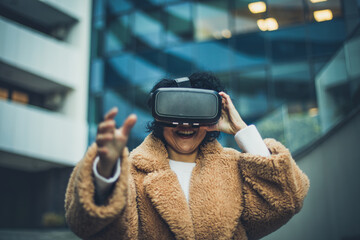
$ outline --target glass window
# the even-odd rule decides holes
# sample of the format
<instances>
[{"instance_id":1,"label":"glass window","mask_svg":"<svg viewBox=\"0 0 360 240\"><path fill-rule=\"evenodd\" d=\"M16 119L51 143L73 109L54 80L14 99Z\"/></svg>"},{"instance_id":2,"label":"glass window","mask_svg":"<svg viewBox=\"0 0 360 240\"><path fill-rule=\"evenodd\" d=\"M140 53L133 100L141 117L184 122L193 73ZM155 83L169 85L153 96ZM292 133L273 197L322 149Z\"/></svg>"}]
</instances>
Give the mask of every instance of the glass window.
<instances>
[{"instance_id":1,"label":"glass window","mask_svg":"<svg viewBox=\"0 0 360 240\"><path fill-rule=\"evenodd\" d=\"M222 0L224 1L204 1L200 2L195 5L196 13L196 18L194 22L195 39L199 41L216 38L215 39L229 38L233 35L230 30L228 12L228 1Z\"/></svg>"},{"instance_id":2,"label":"glass window","mask_svg":"<svg viewBox=\"0 0 360 240\"><path fill-rule=\"evenodd\" d=\"M123 15L111 21L106 30L105 37L105 47L107 53L114 51L124 50L125 49L131 47L131 34L130 27L131 29L130 22L131 16L127 15Z\"/></svg>"},{"instance_id":3,"label":"glass window","mask_svg":"<svg viewBox=\"0 0 360 240\"><path fill-rule=\"evenodd\" d=\"M91 71L90 78L91 78L89 83L90 85L90 93L100 93L103 89L103 83L104 71L104 67L103 60L101 59L93 59L91 65Z\"/></svg>"},{"instance_id":4,"label":"glass window","mask_svg":"<svg viewBox=\"0 0 360 240\"><path fill-rule=\"evenodd\" d=\"M163 43L162 38L164 31L164 26L162 18L163 15L161 11L138 11L134 14L135 16L134 23L134 31L133 33L137 39L136 42L136 49L149 48L157 48L161 47Z\"/></svg>"},{"instance_id":5,"label":"glass window","mask_svg":"<svg viewBox=\"0 0 360 240\"><path fill-rule=\"evenodd\" d=\"M218 40L220 41L215 41L199 43L196 47L195 52L196 55L195 64L198 70L203 70L217 72L227 71L229 67L232 63L233 49L229 48L229 40Z\"/></svg>"},{"instance_id":6,"label":"glass window","mask_svg":"<svg viewBox=\"0 0 360 240\"><path fill-rule=\"evenodd\" d=\"M304 18L304 10L303 1L295 0L268 0L268 18L274 18L277 23L279 28L280 28L291 25L298 24L303 24L305 19Z\"/></svg>"},{"instance_id":7,"label":"glass window","mask_svg":"<svg viewBox=\"0 0 360 240\"><path fill-rule=\"evenodd\" d=\"M281 29L277 31L269 32L268 33L271 43L271 57L273 62L286 62L292 60L307 60L308 49L306 39L306 30L304 26L298 27Z\"/></svg>"},{"instance_id":8,"label":"glass window","mask_svg":"<svg viewBox=\"0 0 360 240\"><path fill-rule=\"evenodd\" d=\"M148 0L151 4L152 5L161 5L165 3L166 3L167 0ZM140 2L144 2L146 1L142 1Z\"/></svg>"},{"instance_id":9,"label":"glass window","mask_svg":"<svg viewBox=\"0 0 360 240\"><path fill-rule=\"evenodd\" d=\"M267 80L266 76L267 74L265 68L254 68L241 71L233 72L233 80L231 83L231 95L234 100L234 104L237 108L241 116L249 122L253 122L257 119L264 115L268 110L268 95Z\"/></svg>"},{"instance_id":10,"label":"glass window","mask_svg":"<svg viewBox=\"0 0 360 240\"><path fill-rule=\"evenodd\" d=\"M196 66L196 61L197 57L194 51L196 49L193 43L188 43L190 44L182 44L170 47L165 50L166 56L166 71L172 75L180 77L189 75Z\"/></svg>"},{"instance_id":11,"label":"glass window","mask_svg":"<svg viewBox=\"0 0 360 240\"><path fill-rule=\"evenodd\" d=\"M93 12L93 17L95 18L104 16L105 12L105 0L94 0L93 3L94 1Z\"/></svg>"},{"instance_id":12,"label":"glass window","mask_svg":"<svg viewBox=\"0 0 360 240\"><path fill-rule=\"evenodd\" d=\"M134 85L141 86L145 91L149 91L151 89L155 82L166 75L165 68L164 58L167 57L160 51L144 51L136 54L133 60L132 65L134 69L134 73L131 79Z\"/></svg>"},{"instance_id":13,"label":"glass window","mask_svg":"<svg viewBox=\"0 0 360 240\"><path fill-rule=\"evenodd\" d=\"M127 87L131 84L132 80L133 72L133 55L131 54L124 54L122 55L110 58L105 61L105 68L104 72L105 74L105 78L104 83L106 88L112 87L114 88Z\"/></svg>"},{"instance_id":14,"label":"glass window","mask_svg":"<svg viewBox=\"0 0 360 240\"><path fill-rule=\"evenodd\" d=\"M28 104L29 102L29 95L27 93L19 91L13 90L11 96L11 100L16 102L24 104Z\"/></svg>"},{"instance_id":15,"label":"glass window","mask_svg":"<svg viewBox=\"0 0 360 240\"><path fill-rule=\"evenodd\" d=\"M313 0L307 0L306 2L308 6L309 10L309 20L318 22L329 21L333 20L333 19L342 15L341 2L340 0L329 0L325 1Z\"/></svg>"},{"instance_id":16,"label":"glass window","mask_svg":"<svg viewBox=\"0 0 360 240\"><path fill-rule=\"evenodd\" d=\"M318 56L331 55L335 53L343 43L345 39L346 34L346 30L344 22L342 19L336 19L336 20L317 23L307 25L309 34L308 35L308 40L311 45L311 54L314 56Z\"/></svg>"},{"instance_id":17,"label":"glass window","mask_svg":"<svg viewBox=\"0 0 360 240\"><path fill-rule=\"evenodd\" d=\"M94 19L92 35L92 39L91 43L92 51L94 55L95 58L101 57L103 54L103 36L104 20L101 18L97 19Z\"/></svg>"},{"instance_id":18,"label":"glass window","mask_svg":"<svg viewBox=\"0 0 360 240\"><path fill-rule=\"evenodd\" d=\"M0 86L0 99L8 99L9 97L9 90L5 88L1 88Z\"/></svg>"},{"instance_id":19,"label":"glass window","mask_svg":"<svg viewBox=\"0 0 360 240\"><path fill-rule=\"evenodd\" d=\"M360 22L360 14L359 10L360 10L355 1L343 1L343 13L346 24L347 32L348 35L352 34L354 31L358 26Z\"/></svg>"},{"instance_id":20,"label":"glass window","mask_svg":"<svg viewBox=\"0 0 360 240\"><path fill-rule=\"evenodd\" d=\"M244 33L254 31L258 31L260 30L257 23L259 19L266 19L267 4L263 1L257 1L251 2L240 0L235 0L235 9L230 11L231 16L234 23L234 32L238 34L239 33Z\"/></svg>"},{"instance_id":21,"label":"glass window","mask_svg":"<svg viewBox=\"0 0 360 240\"><path fill-rule=\"evenodd\" d=\"M232 59L229 66L230 69L237 69L248 68L249 66L260 65L268 64L268 60L266 52L266 42L265 33L261 32L255 32L257 33L252 33L236 37L231 40L232 55Z\"/></svg>"},{"instance_id":22,"label":"glass window","mask_svg":"<svg viewBox=\"0 0 360 240\"><path fill-rule=\"evenodd\" d=\"M111 14L116 14L122 12L128 11L132 9L134 6L133 7L133 2L137 2L139 1L123 0L107 0L107 9L110 13Z\"/></svg>"},{"instance_id":23,"label":"glass window","mask_svg":"<svg viewBox=\"0 0 360 240\"><path fill-rule=\"evenodd\" d=\"M182 4L172 5L166 8L165 7L167 25L166 26L166 37L167 43L174 43L186 41L193 39L193 33L191 7L191 3L186 3Z\"/></svg>"},{"instance_id":24,"label":"glass window","mask_svg":"<svg viewBox=\"0 0 360 240\"><path fill-rule=\"evenodd\" d=\"M309 65L307 61L303 60L304 61L297 61L284 63L274 64L271 67L272 86L274 92L275 100L277 104L296 102L306 103L312 96L311 87L310 85L311 81L311 77Z\"/></svg>"}]
</instances>

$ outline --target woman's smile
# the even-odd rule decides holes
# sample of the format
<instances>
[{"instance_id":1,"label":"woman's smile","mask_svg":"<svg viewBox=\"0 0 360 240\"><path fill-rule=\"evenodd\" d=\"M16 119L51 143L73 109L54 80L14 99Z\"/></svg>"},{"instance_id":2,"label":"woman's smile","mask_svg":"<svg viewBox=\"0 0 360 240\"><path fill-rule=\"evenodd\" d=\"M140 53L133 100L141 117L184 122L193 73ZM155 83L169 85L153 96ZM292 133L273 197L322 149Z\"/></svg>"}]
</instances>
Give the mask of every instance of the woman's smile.
<instances>
[{"instance_id":1,"label":"woman's smile","mask_svg":"<svg viewBox=\"0 0 360 240\"><path fill-rule=\"evenodd\" d=\"M178 126L176 127L164 127L164 137L166 141L169 148L179 154L189 154L193 153L197 151L207 132L203 127L194 128L186 126Z\"/></svg>"}]
</instances>

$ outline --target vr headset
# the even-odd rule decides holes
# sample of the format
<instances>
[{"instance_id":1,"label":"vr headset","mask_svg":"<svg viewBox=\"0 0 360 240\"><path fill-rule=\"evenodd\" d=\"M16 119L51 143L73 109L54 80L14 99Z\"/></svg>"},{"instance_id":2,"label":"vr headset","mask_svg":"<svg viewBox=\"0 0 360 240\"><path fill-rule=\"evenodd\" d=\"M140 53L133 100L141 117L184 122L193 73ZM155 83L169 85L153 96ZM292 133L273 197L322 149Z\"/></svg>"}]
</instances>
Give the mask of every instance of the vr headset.
<instances>
[{"instance_id":1,"label":"vr headset","mask_svg":"<svg viewBox=\"0 0 360 240\"><path fill-rule=\"evenodd\" d=\"M152 109L152 114L155 119L165 125L171 126L182 125L190 125L194 126L207 125L211 125L217 123L221 115L221 102L222 104L221 96L216 91L203 89L191 88L189 78L181 78L175 79L179 87L171 88L159 88L152 94L151 99L153 108Z\"/></svg>"}]
</instances>

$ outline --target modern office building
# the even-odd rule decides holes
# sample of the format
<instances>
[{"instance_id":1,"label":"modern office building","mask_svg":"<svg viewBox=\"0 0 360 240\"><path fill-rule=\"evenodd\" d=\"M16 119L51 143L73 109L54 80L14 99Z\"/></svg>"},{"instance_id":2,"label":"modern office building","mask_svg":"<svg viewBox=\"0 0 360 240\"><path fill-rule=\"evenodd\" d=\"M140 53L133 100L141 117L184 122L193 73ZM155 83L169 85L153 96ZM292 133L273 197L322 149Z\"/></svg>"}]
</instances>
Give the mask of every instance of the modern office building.
<instances>
[{"instance_id":1,"label":"modern office building","mask_svg":"<svg viewBox=\"0 0 360 240\"><path fill-rule=\"evenodd\" d=\"M274 137L286 145L292 152L295 159L311 180L310 191L302 211L286 225L265 239L359 239L358 221L356 216L360 214L356 202L360 197L359 176L357 172L360 156L356 149L360 128L359 124L360 86L360 0L92 0L17 0L0 0L0 185L6 194L1 200L0 227L38 227L44 225L44 219L54 219L63 212L63 195L72 166L80 159L86 148L95 138L97 126L107 111L115 105L121 110L116 118L119 126L129 113L138 114L138 121L133 130L129 144L130 149L135 147L147 136L146 124L153 119L147 105L148 93L154 84L162 78L173 78L187 76L196 71L210 71L221 79L243 119L249 124L256 124L263 137ZM225 146L236 147L232 136L222 135L220 142Z\"/></svg>"},{"instance_id":2,"label":"modern office building","mask_svg":"<svg viewBox=\"0 0 360 240\"><path fill-rule=\"evenodd\" d=\"M91 69L89 95L89 141L93 141L96 131L96 125L108 109L115 105L121 110L117 119L119 124L132 112L137 114L139 120L132 133L131 148L139 144L146 134L146 123L152 119L151 114L146 105L149 90L159 79L188 76L195 71L211 71L222 80L241 115L248 124L255 123L263 136L277 138L290 149L301 168L309 175L311 186L303 210L285 226L266 239L359 239L360 233L356 226L359 222L356 217L360 212L356 202L360 197L359 176L358 171L360 155L355 149L360 135L359 116L360 92L360 27L360 1L356 0L199 0L195 1L165 0L95 0L93 12ZM223 135L220 141L225 146L236 147L232 136Z\"/></svg>"},{"instance_id":3,"label":"modern office building","mask_svg":"<svg viewBox=\"0 0 360 240\"><path fill-rule=\"evenodd\" d=\"M133 1L119 0L110 1L98 0L94 2L92 40L91 74L89 100L90 142L94 139L96 132L96 124L107 110L116 104L121 110L117 119L120 123L129 113L134 112L140 117L131 142L133 148L146 136L145 125L152 117L146 105L148 93L154 83L164 77L170 78L187 76L196 71L212 71L223 81L240 113L248 123L256 123L265 137L272 136L282 141L293 151L297 151L318 137L352 109L358 97L359 81L351 73L356 67L346 61L356 61L356 55L348 58L357 43L350 43L357 35L359 19L359 1L323 0L272 0L262 1L240 0L181 1L159 0ZM223 135L222 143L233 147L233 140ZM327 80L329 75L333 75L333 80ZM343 79L336 79L340 74Z\"/></svg>"},{"instance_id":4,"label":"modern office building","mask_svg":"<svg viewBox=\"0 0 360 240\"><path fill-rule=\"evenodd\" d=\"M0 203L0 228L55 226L64 225L64 193L71 169L83 155L87 146L87 117L90 33L91 13L91 1L53 0L24 0L20 1L0 0L0 186L1 192Z\"/></svg>"}]
</instances>

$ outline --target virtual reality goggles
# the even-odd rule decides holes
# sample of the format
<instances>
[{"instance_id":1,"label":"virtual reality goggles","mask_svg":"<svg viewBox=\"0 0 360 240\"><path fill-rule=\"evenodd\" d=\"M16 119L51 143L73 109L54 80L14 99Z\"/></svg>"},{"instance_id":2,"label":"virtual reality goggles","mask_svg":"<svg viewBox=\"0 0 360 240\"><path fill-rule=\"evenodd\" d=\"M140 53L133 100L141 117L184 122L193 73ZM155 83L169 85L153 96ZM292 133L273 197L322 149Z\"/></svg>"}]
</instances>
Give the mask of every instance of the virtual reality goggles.
<instances>
[{"instance_id":1,"label":"virtual reality goggles","mask_svg":"<svg viewBox=\"0 0 360 240\"><path fill-rule=\"evenodd\" d=\"M151 99L153 108L152 109L152 114L155 119L165 125L175 126L178 125L189 125L193 126L210 125L217 123L221 115L221 102L222 104L221 96L216 91L210 90L182 87L185 86L190 86L189 78L174 79L180 87L172 88L159 88L152 94Z\"/></svg>"}]
</instances>

